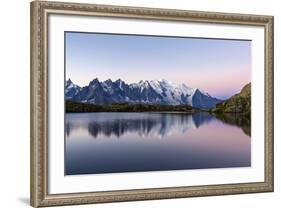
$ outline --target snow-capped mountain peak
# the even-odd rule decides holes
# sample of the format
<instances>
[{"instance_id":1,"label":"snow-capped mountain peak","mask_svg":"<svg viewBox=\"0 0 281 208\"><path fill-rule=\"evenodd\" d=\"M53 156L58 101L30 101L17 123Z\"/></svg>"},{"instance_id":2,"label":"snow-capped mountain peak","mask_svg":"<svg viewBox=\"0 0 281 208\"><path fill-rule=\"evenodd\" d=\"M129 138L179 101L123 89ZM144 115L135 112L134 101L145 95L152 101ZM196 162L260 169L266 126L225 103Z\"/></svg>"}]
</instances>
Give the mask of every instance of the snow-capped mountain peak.
<instances>
[{"instance_id":1,"label":"snow-capped mountain peak","mask_svg":"<svg viewBox=\"0 0 281 208\"><path fill-rule=\"evenodd\" d=\"M70 78L65 82L65 95L66 99L70 99L79 93L79 92L81 88L77 85L76 85L72 82Z\"/></svg>"}]
</instances>

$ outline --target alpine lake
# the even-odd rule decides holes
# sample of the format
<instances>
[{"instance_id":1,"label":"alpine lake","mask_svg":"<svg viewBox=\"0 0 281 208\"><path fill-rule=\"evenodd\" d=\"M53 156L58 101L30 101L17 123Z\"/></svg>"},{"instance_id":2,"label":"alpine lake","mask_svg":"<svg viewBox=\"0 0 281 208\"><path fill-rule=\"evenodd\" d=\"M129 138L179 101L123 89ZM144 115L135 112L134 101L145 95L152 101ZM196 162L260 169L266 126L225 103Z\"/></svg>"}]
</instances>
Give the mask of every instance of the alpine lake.
<instances>
[{"instance_id":1,"label":"alpine lake","mask_svg":"<svg viewBox=\"0 0 281 208\"><path fill-rule=\"evenodd\" d=\"M160 171L215 168L246 167L251 166L251 133L250 122L236 114L229 114L218 117L207 112L186 113L170 112L95 112L91 113L65 113L65 175L92 174L130 172L147 171Z\"/></svg>"}]
</instances>

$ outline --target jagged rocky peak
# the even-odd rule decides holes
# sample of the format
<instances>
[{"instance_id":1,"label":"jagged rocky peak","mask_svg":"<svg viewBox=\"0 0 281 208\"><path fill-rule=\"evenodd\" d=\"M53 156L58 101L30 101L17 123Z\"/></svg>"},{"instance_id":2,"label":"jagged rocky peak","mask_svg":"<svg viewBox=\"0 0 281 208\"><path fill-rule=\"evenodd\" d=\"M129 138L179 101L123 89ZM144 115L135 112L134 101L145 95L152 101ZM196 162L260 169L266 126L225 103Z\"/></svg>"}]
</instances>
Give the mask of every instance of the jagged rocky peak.
<instances>
[{"instance_id":1,"label":"jagged rocky peak","mask_svg":"<svg viewBox=\"0 0 281 208\"><path fill-rule=\"evenodd\" d=\"M94 78L91 82L90 80L89 86L94 85L100 83L98 78Z\"/></svg>"},{"instance_id":2,"label":"jagged rocky peak","mask_svg":"<svg viewBox=\"0 0 281 208\"><path fill-rule=\"evenodd\" d=\"M65 95L66 99L71 99L78 94L81 89L78 85L76 85L72 82L70 78L65 82Z\"/></svg>"},{"instance_id":3,"label":"jagged rocky peak","mask_svg":"<svg viewBox=\"0 0 281 208\"><path fill-rule=\"evenodd\" d=\"M65 87L69 89L74 88L80 88L78 85L74 84L70 78L65 82Z\"/></svg>"},{"instance_id":4,"label":"jagged rocky peak","mask_svg":"<svg viewBox=\"0 0 281 208\"><path fill-rule=\"evenodd\" d=\"M66 86L70 86L72 83L73 85L73 83L70 78L69 78L65 83Z\"/></svg>"},{"instance_id":5,"label":"jagged rocky peak","mask_svg":"<svg viewBox=\"0 0 281 208\"><path fill-rule=\"evenodd\" d=\"M108 79L104 81L106 84L112 84L113 83L111 79Z\"/></svg>"},{"instance_id":6,"label":"jagged rocky peak","mask_svg":"<svg viewBox=\"0 0 281 208\"><path fill-rule=\"evenodd\" d=\"M120 85L121 87L121 85L125 84L125 82L119 78L114 82Z\"/></svg>"},{"instance_id":7,"label":"jagged rocky peak","mask_svg":"<svg viewBox=\"0 0 281 208\"><path fill-rule=\"evenodd\" d=\"M148 85L149 83L149 81L147 80L141 80L140 79L139 84L144 85Z\"/></svg>"}]
</instances>

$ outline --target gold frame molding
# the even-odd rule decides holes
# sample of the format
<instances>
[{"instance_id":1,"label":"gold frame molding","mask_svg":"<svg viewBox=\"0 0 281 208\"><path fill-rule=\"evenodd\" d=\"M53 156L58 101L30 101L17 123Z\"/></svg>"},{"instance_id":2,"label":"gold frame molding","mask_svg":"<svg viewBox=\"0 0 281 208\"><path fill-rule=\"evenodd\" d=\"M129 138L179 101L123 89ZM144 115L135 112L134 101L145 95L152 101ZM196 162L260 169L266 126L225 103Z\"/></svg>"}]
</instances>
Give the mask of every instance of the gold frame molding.
<instances>
[{"instance_id":1,"label":"gold frame molding","mask_svg":"<svg viewBox=\"0 0 281 208\"><path fill-rule=\"evenodd\" d=\"M163 9L131 7L69 3L42 1L35 1L31 3L31 113L31 195L31 205L35 207L84 204L129 201L161 199L205 196L249 193L266 192L273 192L273 127L273 16L265 16L257 15L191 11ZM48 70L47 61L48 57L47 44L48 14L58 14L100 16L130 18L137 18L154 20L181 21L223 24L264 26L265 36L264 42L265 46L265 109L264 113L265 117L265 156L264 160L265 164L264 170L265 174L264 182L212 185L180 187L146 189L114 191L94 192L66 194L48 194L48 161L47 157L48 147Z\"/></svg>"}]
</instances>

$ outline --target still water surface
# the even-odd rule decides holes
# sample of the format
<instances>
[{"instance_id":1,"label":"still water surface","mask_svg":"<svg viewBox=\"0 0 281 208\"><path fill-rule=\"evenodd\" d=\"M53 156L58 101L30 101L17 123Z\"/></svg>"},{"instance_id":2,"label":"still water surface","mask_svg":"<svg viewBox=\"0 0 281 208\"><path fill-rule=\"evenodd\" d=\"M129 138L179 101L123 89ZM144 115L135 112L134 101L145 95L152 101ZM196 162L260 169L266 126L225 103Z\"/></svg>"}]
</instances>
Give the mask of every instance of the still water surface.
<instances>
[{"instance_id":1,"label":"still water surface","mask_svg":"<svg viewBox=\"0 0 281 208\"><path fill-rule=\"evenodd\" d=\"M65 123L66 132L65 145L65 175L84 174L109 173L140 171L151 171L210 168L246 167L251 165L251 142L249 128L233 122L222 121L207 113L184 114L166 113L117 113L106 112L102 113L80 113L66 114Z\"/></svg>"}]
</instances>

